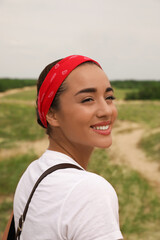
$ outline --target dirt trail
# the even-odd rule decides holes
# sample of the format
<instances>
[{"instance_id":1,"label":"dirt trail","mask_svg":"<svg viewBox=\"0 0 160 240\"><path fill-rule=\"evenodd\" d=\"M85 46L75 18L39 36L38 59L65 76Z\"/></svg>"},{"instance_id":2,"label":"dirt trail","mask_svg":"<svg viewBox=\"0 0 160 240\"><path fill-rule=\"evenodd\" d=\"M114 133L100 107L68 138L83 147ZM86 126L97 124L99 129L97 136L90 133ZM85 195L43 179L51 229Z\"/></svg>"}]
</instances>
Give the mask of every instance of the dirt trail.
<instances>
[{"instance_id":1,"label":"dirt trail","mask_svg":"<svg viewBox=\"0 0 160 240\"><path fill-rule=\"evenodd\" d=\"M16 147L12 149L1 149L0 152L0 160L5 160L3 159L13 157L20 154L24 154L28 153L32 151L39 156L47 149L48 145L48 141L47 136L46 137L40 140L34 141L35 142L30 141L20 142L16 142Z\"/></svg>"},{"instance_id":2,"label":"dirt trail","mask_svg":"<svg viewBox=\"0 0 160 240\"><path fill-rule=\"evenodd\" d=\"M12 149L0 149L0 160L4 160L6 158L13 157L19 154L25 154L33 150L39 157L43 152L44 152L48 145L47 135L46 137L40 140L34 141L16 142L16 147ZM37 90L35 86L30 86L32 87L27 87L12 89L8 90L4 92L0 93L0 98L2 98L9 95L19 93L17 92L28 91L33 89ZM18 100L14 99L3 99L2 102L13 103L33 105L35 105L35 101Z\"/></svg>"},{"instance_id":3,"label":"dirt trail","mask_svg":"<svg viewBox=\"0 0 160 240\"><path fill-rule=\"evenodd\" d=\"M113 137L113 143L109 151L109 153L114 163L119 164L123 164L127 165L133 169L137 171L147 179L153 185L157 188L160 193L160 164L151 160L152 159L148 159L144 151L143 151L137 146L138 144L145 132L145 128L144 130L139 124L123 121L125 122L119 121L115 127L112 133Z\"/></svg>"},{"instance_id":4,"label":"dirt trail","mask_svg":"<svg viewBox=\"0 0 160 240\"><path fill-rule=\"evenodd\" d=\"M18 93L23 91L26 92L24 91L35 90L36 92L36 87L34 86L30 86L32 87L27 87L12 89L8 90L4 92L0 92L0 96L2 104L3 103L9 103L22 104L34 106L36 105L35 101L29 100L23 100L9 99L3 98L3 97Z\"/></svg>"},{"instance_id":5,"label":"dirt trail","mask_svg":"<svg viewBox=\"0 0 160 240\"><path fill-rule=\"evenodd\" d=\"M26 91L34 89L36 89L36 87L34 86L30 87L17 88L8 90L4 92L0 92L0 98L6 96L13 94L15 94L19 92Z\"/></svg>"}]
</instances>

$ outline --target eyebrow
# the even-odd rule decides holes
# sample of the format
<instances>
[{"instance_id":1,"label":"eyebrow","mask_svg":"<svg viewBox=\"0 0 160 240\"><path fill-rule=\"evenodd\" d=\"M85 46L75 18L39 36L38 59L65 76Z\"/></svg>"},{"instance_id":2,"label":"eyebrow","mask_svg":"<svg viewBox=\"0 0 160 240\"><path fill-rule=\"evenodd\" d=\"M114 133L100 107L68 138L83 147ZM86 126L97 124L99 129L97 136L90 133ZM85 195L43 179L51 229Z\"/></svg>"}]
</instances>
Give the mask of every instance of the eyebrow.
<instances>
[{"instance_id":1,"label":"eyebrow","mask_svg":"<svg viewBox=\"0 0 160 240\"><path fill-rule=\"evenodd\" d=\"M79 91L75 94L75 96L82 93L93 93L97 92L97 89L95 88L85 88L87 89L83 89ZM109 87L105 89L107 90L104 92L110 92L110 91L114 92L113 89L114 88Z\"/></svg>"}]
</instances>

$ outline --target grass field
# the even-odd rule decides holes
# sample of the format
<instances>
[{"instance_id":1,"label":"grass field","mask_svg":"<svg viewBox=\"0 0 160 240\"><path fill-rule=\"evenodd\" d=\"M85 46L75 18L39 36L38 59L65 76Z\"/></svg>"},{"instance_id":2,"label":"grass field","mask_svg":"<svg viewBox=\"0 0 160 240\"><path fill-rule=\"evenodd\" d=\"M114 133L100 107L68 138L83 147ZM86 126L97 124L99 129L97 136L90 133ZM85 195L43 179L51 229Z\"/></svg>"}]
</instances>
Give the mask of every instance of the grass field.
<instances>
[{"instance_id":1,"label":"grass field","mask_svg":"<svg viewBox=\"0 0 160 240\"><path fill-rule=\"evenodd\" d=\"M5 97L5 95L3 99L18 100L22 100L26 101L27 100L31 101L35 101L36 97L36 93L35 89L32 89L32 90L21 92L13 94L11 94Z\"/></svg>"},{"instance_id":2,"label":"grass field","mask_svg":"<svg viewBox=\"0 0 160 240\"><path fill-rule=\"evenodd\" d=\"M1 148L9 148L14 147L15 142L24 140L26 141L28 140L33 141L43 137L44 135L44 131L40 128L36 122L35 106L29 106L24 104L8 103L1 103L0 106L0 123L1 121L0 128L0 140Z\"/></svg>"},{"instance_id":3,"label":"grass field","mask_svg":"<svg viewBox=\"0 0 160 240\"><path fill-rule=\"evenodd\" d=\"M160 101L143 101L137 102L139 101L132 102L134 101L128 102L127 100L127 104L121 104L117 105L118 113L118 119L123 121L127 120L132 122L139 123L144 129L145 127L145 134L143 138L141 140L138 145L141 148L146 152L148 156L152 158L152 160L158 161L160 164L160 119ZM155 131L154 133L152 132Z\"/></svg>"},{"instance_id":4,"label":"grass field","mask_svg":"<svg viewBox=\"0 0 160 240\"><path fill-rule=\"evenodd\" d=\"M160 223L160 199L157 195L155 191L150 187L149 183L136 172L130 169L123 166L116 166L111 164L111 162L106 155L106 150L96 150L93 155L89 166L89 170L101 175L109 181L115 188L119 198L120 210L120 217L121 229L124 235L126 240L139 240L141 239L158 240L160 236L160 231L159 227Z\"/></svg>"},{"instance_id":5,"label":"grass field","mask_svg":"<svg viewBox=\"0 0 160 240\"><path fill-rule=\"evenodd\" d=\"M149 182L138 173L130 168L122 165L115 165L106 153L106 151L96 149L92 156L89 166L89 170L101 175L109 181L114 187L118 195L120 208L120 221L121 229L126 240L156 240L160 239L160 198L155 189L151 186ZM0 104L0 152L16 148L18 143L22 141L33 142L44 137L44 131L36 124L35 106L27 103L35 99L35 92L33 89L22 93L16 93L8 96L4 96ZM20 177L29 163L38 157L34 150L28 154L21 154L1 159L0 164L0 191L0 231L2 233L12 208L12 202L15 188ZM160 114L159 109L160 103L152 101L142 102L129 102L121 104L116 103L119 111L119 119L122 121L127 120L139 123L149 132L157 129L159 125ZM148 154L154 156L154 160L159 161L159 133L155 132L141 140L139 144ZM115 93L117 98L123 99L125 95L125 90L118 91L116 88ZM19 103L15 103L13 102L18 99ZM8 100L13 100L12 103L6 101Z\"/></svg>"},{"instance_id":6,"label":"grass field","mask_svg":"<svg viewBox=\"0 0 160 240\"><path fill-rule=\"evenodd\" d=\"M153 128L157 128L160 126L159 122L160 116L160 110L159 112L160 106L160 102L154 101L144 101L137 102L139 101L132 102L134 101L130 102L127 101L127 104L123 104L117 105L118 111L119 112L118 117L119 120L127 120L139 123L143 125L145 126L143 127Z\"/></svg>"},{"instance_id":7,"label":"grass field","mask_svg":"<svg viewBox=\"0 0 160 240\"><path fill-rule=\"evenodd\" d=\"M116 99L120 100L121 98L121 100L124 99L125 99L126 93L130 93L134 91L135 92L139 90L135 89L129 89L131 88L122 89L114 88L114 92Z\"/></svg>"},{"instance_id":8,"label":"grass field","mask_svg":"<svg viewBox=\"0 0 160 240\"><path fill-rule=\"evenodd\" d=\"M158 133L151 134L150 136L146 137L143 138L139 144L139 147L143 148L146 152L147 154L150 158L151 159L156 161L160 163L160 132L156 132Z\"/></svg>"}]
</instances>

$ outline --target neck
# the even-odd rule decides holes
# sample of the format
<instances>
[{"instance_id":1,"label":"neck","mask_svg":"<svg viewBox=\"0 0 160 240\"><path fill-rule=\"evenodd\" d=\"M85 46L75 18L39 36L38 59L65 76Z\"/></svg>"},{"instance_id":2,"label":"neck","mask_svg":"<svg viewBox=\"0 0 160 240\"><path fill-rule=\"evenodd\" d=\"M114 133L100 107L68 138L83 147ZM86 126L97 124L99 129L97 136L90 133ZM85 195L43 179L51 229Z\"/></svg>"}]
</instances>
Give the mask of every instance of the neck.
<instances>
[{"instance_id":1,"label":"neck","mask_svg":"<svg viewBox=\"0 0 160 240\"><path fill-rule=\"evenodd\" d=\"M69 156L73 159L80 165L86 170L88 165L89 159L93 150L93 148L87 146L76 144L65 144L65 142L62 142L52 138L52 136L50 136L49 139L49 145L48 149L53 151L57 151L65 154Z\"/></svg>"}]
</instances>

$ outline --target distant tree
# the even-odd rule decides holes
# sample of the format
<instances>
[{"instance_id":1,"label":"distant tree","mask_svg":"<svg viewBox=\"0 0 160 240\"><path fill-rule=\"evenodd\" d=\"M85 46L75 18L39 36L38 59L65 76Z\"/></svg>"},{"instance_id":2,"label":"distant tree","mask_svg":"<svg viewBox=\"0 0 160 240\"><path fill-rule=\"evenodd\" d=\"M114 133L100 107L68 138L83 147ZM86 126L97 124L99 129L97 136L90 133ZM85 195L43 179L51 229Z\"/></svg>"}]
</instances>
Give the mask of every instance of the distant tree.
<instances>
[{"instance_id":1,"label":"distant tree","mask_svg":"<svg viewBox=\"0 0 160 240\"><path fill-rule=\"evenodd\" d=\"M5 79L0 79L0 92L3 92L9 89L17 88L21 88L27 86L31 86L36 85L36 80L32 79L31 80L29 79L13 79L3 78Z\"/></svg>"},{"instance_id":2,"label":"distant tree","mask_svg":"<svg viewBox=\"0 0 160 240\"><path fill-rule=\"evenodd\" d=\"M141 87L138 92L133 92L127 93L125 99L128 100L133 100L137 99L146 100L159 100L160 98L160 82L153 82L155 83L151 83L148 85Z\"/></svg>"}]
</instances>

